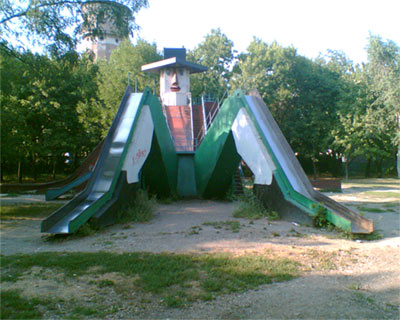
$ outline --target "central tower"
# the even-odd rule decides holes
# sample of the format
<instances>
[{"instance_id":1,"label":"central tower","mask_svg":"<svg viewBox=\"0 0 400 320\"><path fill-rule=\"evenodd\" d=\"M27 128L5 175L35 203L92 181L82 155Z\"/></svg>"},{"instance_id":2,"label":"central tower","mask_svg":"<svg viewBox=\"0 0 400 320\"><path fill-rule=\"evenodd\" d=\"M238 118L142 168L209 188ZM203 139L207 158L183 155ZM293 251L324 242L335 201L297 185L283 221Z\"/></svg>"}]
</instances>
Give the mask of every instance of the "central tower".
<instances>
[{"instance_id":1,"label":"central tower","mask_svg":"<svg viewBox=\"0 0 400 320\"><path fill-rule=\"evenodd\" d=\"M196 145L195 139L194 124L197 118L203 119L203 113L194 112L192 104L192 99L190 89L190 74L207 71L206 67L190 62L186 60L186 48L164 48L164 59L159 61L142 66L142 71L151 72L159 74L160 80L160 96L163 109L177 152L193 152Z\"/></svg>"}]
</instances>

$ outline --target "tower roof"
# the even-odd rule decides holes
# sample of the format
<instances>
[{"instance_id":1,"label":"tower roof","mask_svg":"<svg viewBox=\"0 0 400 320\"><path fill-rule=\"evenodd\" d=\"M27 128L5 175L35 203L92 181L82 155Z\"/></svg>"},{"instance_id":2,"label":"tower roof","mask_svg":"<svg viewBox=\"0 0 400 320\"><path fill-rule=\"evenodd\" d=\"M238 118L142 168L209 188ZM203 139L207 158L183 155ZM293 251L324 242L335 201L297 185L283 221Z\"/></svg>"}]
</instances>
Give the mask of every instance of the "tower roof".
<instances>
[{"instance_id":1,"label":"tower roof","mask_svg":"<svg viewBox=\"0 0 400 320\"><path fill-rule=\"evenodd\" d=\"M180 67L189 69L190 73L197 73L207 71L207 67L194 63L190 62L186 60L186 48L164 48L164 59L159 61L144 65L141 67L142 71L153 72L158 74L161 69L169 67L176 67L174 68Z\"/></svg>"}]
</instances>

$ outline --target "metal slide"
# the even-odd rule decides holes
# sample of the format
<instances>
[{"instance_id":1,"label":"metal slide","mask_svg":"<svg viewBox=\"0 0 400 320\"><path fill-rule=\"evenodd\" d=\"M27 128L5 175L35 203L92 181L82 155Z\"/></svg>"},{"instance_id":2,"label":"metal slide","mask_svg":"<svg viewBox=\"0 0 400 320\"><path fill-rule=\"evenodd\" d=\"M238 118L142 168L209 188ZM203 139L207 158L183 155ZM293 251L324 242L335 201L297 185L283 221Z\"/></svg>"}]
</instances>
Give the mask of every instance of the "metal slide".
<instances>
[{"instance_id":1,"label":"metal slide","mask_svg":"<svg viewBox=\"0 0 400 320\"><path fill-rule=\"evenodd\" d=\"M145 93L133 93L132 89L128 87L125 93L116 116L105 140L104 145L86 189L79 194L68 203L42 222L41 231L54 234L66 233L70 233L75 231L110 200L117 183L126 152L126 147L132 134L132 129Z\"/></svg>"},{"instance_id":2,"label":"metal slide","mask_svg":"<svg viewBox=\"0 0 400 320\"><path fill-rule=\"evenodd\" d=\"M45 194L45 197L46 201L54 200L71 190L81 185L90 179L92 172L90 171L85 174L81 176L69 183L59 188L55 188L47 190Z\"/></svg>"},{"instance_id":3,"label":"metal slide","mask_svg":"<svg viewBox=\"0 0 400 320\"><path fill-rule=\"evenodd\" d=\"M310 202L306 200L310 199L314 202L321 204L328 209L328 215L331 215L331 219L335 220L335 224L344 227L348 223L352 233L369 233L373 231L373 224L372 220L366 219L314 189L288 143L259 94L255 91L245 98L248 105L254 116L257 120L258 125L269 145L287 181L281 181L280 186L284 194L286 199L297 206L301 205L305 209L310 212ZM286 183L289 182L290 186Z\"/></svg>"}]
</instances>

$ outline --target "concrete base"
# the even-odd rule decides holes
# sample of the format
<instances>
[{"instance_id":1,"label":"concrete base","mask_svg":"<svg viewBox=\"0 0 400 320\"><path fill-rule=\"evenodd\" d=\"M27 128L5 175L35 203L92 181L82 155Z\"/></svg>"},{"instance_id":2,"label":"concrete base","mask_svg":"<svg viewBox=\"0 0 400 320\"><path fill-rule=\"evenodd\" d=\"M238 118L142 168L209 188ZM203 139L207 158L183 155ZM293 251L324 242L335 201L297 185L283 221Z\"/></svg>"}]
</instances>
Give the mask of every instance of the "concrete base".
<instances>
[{"instance_id":1,"label":"concrete base","mask_svg":"<svg viewBox=\"0 0 400 320\"><path fill-rule=\"evenodd\" d=\"M274 177L271 184L272 185L266 185L254 184L254 192L258 199L260 199L265 207L270 210L278 212L281 219L294 222L301 224L312 224L312 218L305 212L293 205L289 202L285 200L283 195Z\"/></svg>"}]
</instances>

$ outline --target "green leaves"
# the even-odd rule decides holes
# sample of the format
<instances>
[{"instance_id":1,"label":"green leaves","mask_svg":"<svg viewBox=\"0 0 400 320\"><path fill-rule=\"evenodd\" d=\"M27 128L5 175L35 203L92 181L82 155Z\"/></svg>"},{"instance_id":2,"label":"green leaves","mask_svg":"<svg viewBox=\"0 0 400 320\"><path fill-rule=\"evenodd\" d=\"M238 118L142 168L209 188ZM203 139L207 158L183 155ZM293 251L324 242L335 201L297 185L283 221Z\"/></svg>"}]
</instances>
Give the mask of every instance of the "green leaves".
<instances>
[{"instance_id":1,"label":"green leaves","mask_svg":"<svg viewBox=\"0 0 400 320\"><path fill-rule=\"evenodd\" d=\"M93 22L97 20L104 22L109 21L115 25L117 34L129 35L138 28L135 22L134 15L143 7L148 6L148 0L138 0L96 1L94 5L84 5L87 0L71 0L67 1L49 0L19 1L2 0L0 7L0 33L7 42L7 47L12 48L13 46L22 51L26 49L26 41L32 46L42 47L52 54L59 55L74 49L82 33L89 34L95 37L100 36L108 30L106 24Z\"/></svg>"},{"instance_id":2,"label":"green leaves","mask_svg":"<svg viewBox=\"0 0 400 320\"><path fill-rule=\"evenodd\" d=\"M102 131L91 125L98 120L86 117L87 106L98 100L96 79L97 71L97 66L84 56L81 60L75 53L68 54L56 59L29 53L19 55L25 62L1 50L2 61L1 72L12 81L2 81L1 101L2 105L1 115L2 135L2 162L28 161L33 158L33 165L38 158L55 157L61 159L65 153L78 154L83 151L89 151L100 141ZM84 130L88 128L93 128L89 131ZM100 113L98 108L96 115Z\"/></svg>"},{"instance_id":3,"label":"green leaves","mask_svg":"<svg viewBox=\"0 0 400 320\"><path fill-rule=\"evenodd\" d=\"M212 95L220 99L224 94L228 87L230 78L232 74L230 71L235 57L233 47L233 42L228 39L226 35L222 33L220 29L213 29L210 34L206 35L204 41L198 45L195 49L188 54L188 60L202 65L208 67L208 71L191 76L191 89L193 97L199 97L203 92Z\"/></svg>"},{"instance_id":4,"label":"green leaves","mask_svg":"<svg viewBox=\"0 0 400 320\"><path fill-rule=\"evenodd\" d=\"M139 40L134 47L127 39L116 49L112 53L109 61L102 60L98 62L100 73L99 80L100 98L103 100L108 112L106 116L108 125L110 124L115 114L128 83L128 76L129 78L130 86L140 92L144 91L146 86L153 87L155 83L158 90L158 84L159 80L157 76L153 77L147 73L141 72L141 66L155 61L162 60L161 56L157 52L156 44L150 44L145 41Z\"/></svg>"}]
</instances>

